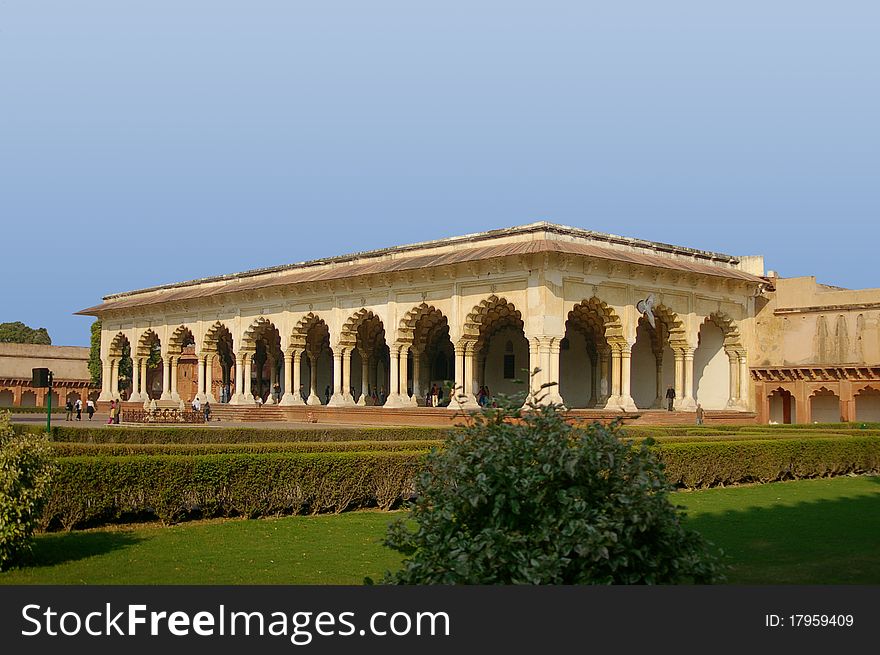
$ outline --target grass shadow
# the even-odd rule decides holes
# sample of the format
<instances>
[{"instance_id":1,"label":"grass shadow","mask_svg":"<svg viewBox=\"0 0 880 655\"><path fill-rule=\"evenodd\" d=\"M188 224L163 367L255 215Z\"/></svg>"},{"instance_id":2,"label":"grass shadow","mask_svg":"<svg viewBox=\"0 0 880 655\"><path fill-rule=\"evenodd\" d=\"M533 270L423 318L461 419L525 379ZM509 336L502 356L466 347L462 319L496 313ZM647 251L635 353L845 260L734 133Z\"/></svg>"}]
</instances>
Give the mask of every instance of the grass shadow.
<instances>
[{"instance_id":1,"label":"grass shadow","mask_svg":"<svg viewBox=\"0 0 880 655\"><path fill-rule=\"evenodd\" d=\"M79 532L44 534L34 542L32 551L25 556L20 564L21 567L48 567L101 555L136 545L144 539L131 532L113 531L96 531L92 532Z\"/></svg>"},{"instance_id":2,"label":"grass shadow","mask_svg":"<svg viewBox=\"0 0 880 655\"><path fill-rule=\"evenodd\" d=\"M696 530L724 552L724 562L731 567L726 574L730 584L880 584L880 508L880 494L868 494L830 500L803 501L797 504L747 508L720 512L702 512L696 507L689 508L686 524Z\"/></svg>"}]
</instances>

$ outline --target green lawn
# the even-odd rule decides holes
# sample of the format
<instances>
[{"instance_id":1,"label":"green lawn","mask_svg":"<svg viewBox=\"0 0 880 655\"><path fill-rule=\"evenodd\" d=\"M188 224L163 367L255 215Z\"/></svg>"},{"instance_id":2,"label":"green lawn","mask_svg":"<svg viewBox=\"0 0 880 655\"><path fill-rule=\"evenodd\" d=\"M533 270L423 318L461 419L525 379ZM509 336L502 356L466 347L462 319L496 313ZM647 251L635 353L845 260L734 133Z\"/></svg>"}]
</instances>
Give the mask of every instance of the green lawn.
<instances>
[{"instance_id":1,"label":"green lawn","mask_svg":"<svg viewBox=\"0 0 880 655\"><path fill-rule=\"evenodd\" d=\"M29 567L0 574L0 583L11 584L148 584L152 583L175 584L360 584L365 576L376 578L399 563L399 557L379 544L387 523L398 515L375 511L308 517L192 523L166 528L157 526L39 535ZM688 523L724 550L731 568L728 581L741 584L818 583L827 584L880 583L880 476L803 481L678 493L674 499L688 509Z\"/></svg>"}]
</instances>

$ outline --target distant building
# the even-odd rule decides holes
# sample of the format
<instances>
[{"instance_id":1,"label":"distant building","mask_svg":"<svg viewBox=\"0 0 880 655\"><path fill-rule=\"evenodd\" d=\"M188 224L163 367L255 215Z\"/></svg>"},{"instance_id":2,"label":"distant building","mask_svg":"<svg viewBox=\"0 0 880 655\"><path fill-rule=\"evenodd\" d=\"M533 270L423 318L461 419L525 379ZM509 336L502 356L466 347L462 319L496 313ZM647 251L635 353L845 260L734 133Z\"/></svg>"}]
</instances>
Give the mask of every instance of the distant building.
<instances>
[{"instance_id":1,"label":"distant building","mask_svg":"<svg viewBox=\"0 0 880 655\"><path fill-rule=\"evenodd\" d=\"M756 342L750 358L760 422L795 423L854 421L880 421L880 289L849 290L817 283L814 277L782 278L771 277L773 290L766 292L759 303L756 324Z\"/></svg>"},{"instance_id":2,"label":"distant building","mask_svg":"<svg viewBox=\"0 0 880 655\"><path fill-rule=\"evenodd\" d=\"M80 398L84 402L89 397L96 400L100 391L91 385L88 367L89 348L45 345L0 343L0 407L41 407L47 405L47 388L32 388L32 368L49 368L54 375L52 406L63 405L67 399L75 400Z\"/></svg>"}]
</instances>

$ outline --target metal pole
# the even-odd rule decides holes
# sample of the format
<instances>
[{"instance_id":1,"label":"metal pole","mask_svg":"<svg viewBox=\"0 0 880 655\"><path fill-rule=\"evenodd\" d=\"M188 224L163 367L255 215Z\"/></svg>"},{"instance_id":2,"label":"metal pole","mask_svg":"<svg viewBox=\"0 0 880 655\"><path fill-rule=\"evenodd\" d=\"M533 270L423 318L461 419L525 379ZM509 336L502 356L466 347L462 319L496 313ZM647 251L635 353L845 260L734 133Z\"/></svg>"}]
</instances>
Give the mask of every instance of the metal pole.
<instances>
[{"instance_id":1,"label":"metal pole","mask_svg":"<svg viewBox=\"0 0 880 655\"><path fill-rule=\"evenodd\" d=\"M47 435L51 436L51 422L52 400L52 391L53 375L51 370L48 375L49 387L48 385L47 422Z\"/></svg>"}]
</instances>

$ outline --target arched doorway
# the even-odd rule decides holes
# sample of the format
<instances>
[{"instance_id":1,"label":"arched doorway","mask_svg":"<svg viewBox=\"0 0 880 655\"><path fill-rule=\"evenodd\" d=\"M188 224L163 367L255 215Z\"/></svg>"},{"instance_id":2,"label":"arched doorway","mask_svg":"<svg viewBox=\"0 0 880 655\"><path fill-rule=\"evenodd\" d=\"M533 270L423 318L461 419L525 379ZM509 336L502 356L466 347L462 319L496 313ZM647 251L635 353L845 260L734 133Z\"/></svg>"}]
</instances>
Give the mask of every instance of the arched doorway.
<instances>
[{"instance_id":1,"label":"arched doorway","mask_svg":"<svg viewBox=\"0 0 880 655\"><path fill-rule=\"evenodd\" d=\"M169 339L168 353L171 358L171 394L173 400L182 400L186 403L191 403L198 392L197 361L195 353L195 339L193 333L187 326L181 325L174 331Z\"/></svg>"},{"instance_id":2,"label":"arched doorway","mask_svg":"<svg viewBox=\"0 0 880 655\"><path fill-rule=\"evenodd\" d=\"M724 314L717 312L707 317L701 326L698 336L698 346L694 355L694 375L695 397L704 409L722 409L741 406L740 390L741 358L743 350L738 329L732 319Z\"/></svg>"},{"instance_id":3,"label":"arched doorway","mask_svg":"<svg viewBox=\"0 0 880 655\"><path fill-rule=\"evenodd\" d=\"M840 398L832 391L824 387L813 391L809 399L810 405L810 414L812 422L817 423L837 423L841 421L841 415Z\"/></svg>"},{"instance_id":4,"label":"arched doorway","mask_svg":"<svg viewBox=\"0 0 880 655\"><path fill-rule=\"evenodd\" d=\"M206 384L205 391L208 401L213 402L228 403L231 399L234 392L235 370L235 356L233 348L233 340L231 332L227 326L218 321L209 328L203 340L203 351L205 355L205 374Z\"/></svg>"},{"instance_id":5,"label":"arched doorway","mask_svg":"<svg viewBox=\"0 0 880 655\"><path fill-rule=\"evenodd\" d=\"M675 349L682 353L687 346L684 334L683 324L676 314L662 304L653 307L654 325L644 316L640 317L636 329L636 339L632 349L631 395L636 407L642 409L664 407L666 392L670 386L676 389L676 405L686 409L689 404L685 385L676 382Z\"/></svg>"},{"instance_id":6,"label":"arched doorway","mask_svg":"<svg viewBox=\"0 0 880 655\"><path fill-rule=\"evenodd\" d=\"M460 385L461 398L457 404L466 406L475 404L480 387L487 389L490 399L495 392L510 395L524 395L531 391L528 387L530 368L529 344L524 332L524 324L520 311L504 298L493 295L476 306L466 320L464 334L458 345L457 351L463 363Z\"/></svg>"},{"instance_id":7,"label":"arched doorway","mask_svg":"<svg viewBox=\"0 0 880 655\"><path fill-rule=\"evenodd\" d=\"M792 395L790 391L780 387L771 392L769 398L769 422L779 424L790 424L795 422L796 414L796 398Z\"/></svg>"},{"instance_id":8,"label":"arched doorway","mask_svg":"<svg viewBox=\"0 0 880 655\"><path fill-rule=\"evenodd\" d=\"M148 330L138 339L137 356L140 363L139 367L140 389L141 396L144 401L163 399L163 394L167 393L164 399L170 399L170 379L166 381L166 368L162 358L161 349L161 342L157 334L152 330Z\"/></svg>"},{"instance_id":9,"label":"arched doorway","mask_svg":"<svg viewBox=\"0 0 880 655\"><path fill-rule=\"evenodd\" d=\"M325 321L317 315L309 313L298 322L291 336L291 347L293 358L292 384L308 405L319 405L326 401L326 389L332 389L332 355L329 329ZM297 355L302 359L297 362Z\"/></svg>"},{"instance_id":10,"label":"arched doorway","mask_svg":"<svg viewBox=\"0 0 880 655\"><path fill-rule=\"evenodd\" d=\"M862 389L854 395L855 413L855 419L858 421L871 422L880 422L880 389L869 386Z\"/></svg>"},{"instance_id":11,"label":"arched doorway","mask_svg":"<svg viewBox=\"0 0 880 655\"><path fill-rule=\"evenodd\" d=\"M411 375L412 403L420 405L430 405L431 388L437 388L441 404L446 405L449 401L447 388L455 379L455 363L454 348L451 341L448 321L441 311L433 306L423 303L408 312L402 320L399 332L399 341L410 344L410 359L413 365L408 367Z\"/></svg>"},{"instance_id":12,"label":"arched doorway","mask_svg":"<svg viewBox=\"0 0 880 655\"><path fill-rule=\"evenodd\" d=\"M361 309L348 319L342 329L340 338L341 356L341 379L339 387L339 397L333 404L383 405L387 402L403 402L396 398L397 394L389 375L391 353L387 343L384 325L378 316L366 309ZM408 387L406 380L401 388L405 395Z\"/></svg>"},{"instance_id":13,"label":"arched doorway","mask_svg":"<svg viewBox=\"0 0 880 655\"><path fill-rule=\"evenodd\" d=\"M21 393L20 407L37 407L37 400L35 392L30 390L26 390Z\"/></svg>"},{"instance_id":14,"label":"arched doorway","mask_svg":"<svg viewBox=\"0 0 880 655\"><path fill-rule=\"evenodd\" d=\"M13 390L5 389L0 391L0 407L13 407L14 403L14 395Z\"/></svg>"},{"instance_id":15,"label":"arched doorway","mask_svg":"<svg viewBox=\"0 0 880 655\"><path fill-rule=\"evenodd\" d=\"M593 297L576 304L567 316L565 336L560 344L559 381L561 397L569 408L604 408L611 395L611 373L610 366L611 342L622 343L622 326L615 313L597 298Z\"/></svg>"},{"instance_id":16,"label":"arched doorway","mask_svg":"<svg viewBox=\"0 0 880 655\"><path fill-rule=\"evenodd\" d=\"M127 337L120 331L111 342L108 354L110 361L110 389L111 397L117 399L130 399L133 394L133 362L131 354L131 346Z\"/></svg>"},{"instance_id":17,"label":"arched doorway","mask_svg":"<svg viewBox=\"0 0 880 655\"><path fill-rule=\"evenodd\" d=\"M272 393L280 390L280 368L283 361L280 333L272 322L264 318L256 320L244 334L242 340L242 353L244 360L244 403L250 403L258 399L264 403L272 404L280 400L280 394Z\"/></svg>"}]
</instances>

